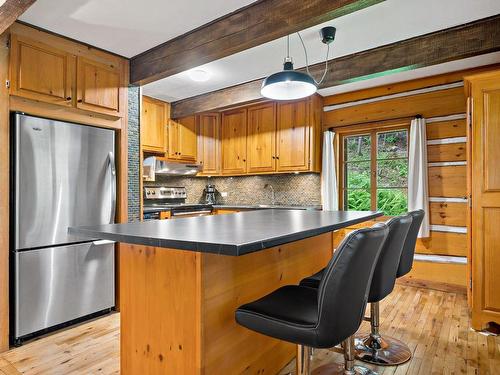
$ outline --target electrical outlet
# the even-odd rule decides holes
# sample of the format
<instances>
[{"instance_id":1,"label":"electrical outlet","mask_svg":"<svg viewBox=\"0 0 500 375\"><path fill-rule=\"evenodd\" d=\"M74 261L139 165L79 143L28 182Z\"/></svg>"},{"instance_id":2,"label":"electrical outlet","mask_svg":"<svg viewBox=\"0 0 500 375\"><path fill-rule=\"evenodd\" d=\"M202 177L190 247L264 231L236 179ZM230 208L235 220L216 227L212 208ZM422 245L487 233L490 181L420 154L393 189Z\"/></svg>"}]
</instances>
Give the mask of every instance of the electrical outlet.
<instances>
[{"instance_id":1,"label":"electrical outlet","mask_svg":"<svg viewBox=\"0 0 500 375\"><path fill-rule=\"evenodd\" d=\"M221 193L221 197L227 197L228 196L228 192L221 192L220 195Z\"/></svg>"}]
</instances>

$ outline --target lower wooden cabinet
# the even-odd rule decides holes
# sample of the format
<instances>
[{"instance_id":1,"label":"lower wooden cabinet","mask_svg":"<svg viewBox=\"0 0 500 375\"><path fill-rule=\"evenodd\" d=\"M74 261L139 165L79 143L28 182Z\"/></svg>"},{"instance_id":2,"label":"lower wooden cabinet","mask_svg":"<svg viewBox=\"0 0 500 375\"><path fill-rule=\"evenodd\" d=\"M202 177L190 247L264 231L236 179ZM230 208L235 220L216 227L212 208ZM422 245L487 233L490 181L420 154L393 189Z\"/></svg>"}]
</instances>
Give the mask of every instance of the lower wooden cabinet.
<instances>
[{"instance_id":1,"label":"lower wooden cabinet","mask_svg":"<svg viewBox=\"0 0 500 375\"><path fill-rule=\"evenodd\" d=\"M500 323L500 256L500 233L498 226L500 219L500 169L498 165L500 158L500 90L500 71L496 71L466 78L466 86L469 90L469 112L471 121L469 135L471 142L470 156L468 165L469 174L471 209L470 216L471 222L470 231L471 247L469 261L472 310L472 326L476 329L483 329L490 322Z\"/></svg>"}]
</instances>

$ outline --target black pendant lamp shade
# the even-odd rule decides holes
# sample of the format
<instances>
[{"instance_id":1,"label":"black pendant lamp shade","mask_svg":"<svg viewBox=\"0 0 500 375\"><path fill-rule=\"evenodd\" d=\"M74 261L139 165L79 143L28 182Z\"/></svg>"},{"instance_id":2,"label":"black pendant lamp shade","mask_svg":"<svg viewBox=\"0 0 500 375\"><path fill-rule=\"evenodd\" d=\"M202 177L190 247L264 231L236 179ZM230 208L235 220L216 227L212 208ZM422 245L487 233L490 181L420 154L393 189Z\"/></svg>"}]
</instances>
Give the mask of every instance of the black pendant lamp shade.
<instances>
[{"instance_id":1,"label":"black pendant lamp shade","mask_svg":"<svg viewBox=\"0 0 500 375\"><path fill-rule=\"evenodd\" d=\"M308 74L298 71L293 70L293 64L288 56L284 64L284 69L267 77L263 82L261 90L262 96L275 100L292 100L307 97L313 94L317 91L317 87L313 78Z\"/></svg>"}]
</instances>

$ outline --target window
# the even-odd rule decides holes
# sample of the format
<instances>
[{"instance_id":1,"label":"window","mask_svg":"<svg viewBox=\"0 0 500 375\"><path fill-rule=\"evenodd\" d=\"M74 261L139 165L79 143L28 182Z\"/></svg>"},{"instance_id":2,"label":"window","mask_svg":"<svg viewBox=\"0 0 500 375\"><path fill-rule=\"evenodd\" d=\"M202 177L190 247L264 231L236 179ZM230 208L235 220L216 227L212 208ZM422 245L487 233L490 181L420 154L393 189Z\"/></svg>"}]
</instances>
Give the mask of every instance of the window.
<instances>
[{"instance_id":1,"label":"window","mask_svg":"<svg viewBox=\"0 0 500 375\"><path fill-rule=\"evenodd\" d=\"M354 134L345 133L340 137L341 145L341 200L345 210L380 210L386 215L398 215L407 211L408 152L408 128L381 130L375 130Z\"/></svg>"}]
</instances>

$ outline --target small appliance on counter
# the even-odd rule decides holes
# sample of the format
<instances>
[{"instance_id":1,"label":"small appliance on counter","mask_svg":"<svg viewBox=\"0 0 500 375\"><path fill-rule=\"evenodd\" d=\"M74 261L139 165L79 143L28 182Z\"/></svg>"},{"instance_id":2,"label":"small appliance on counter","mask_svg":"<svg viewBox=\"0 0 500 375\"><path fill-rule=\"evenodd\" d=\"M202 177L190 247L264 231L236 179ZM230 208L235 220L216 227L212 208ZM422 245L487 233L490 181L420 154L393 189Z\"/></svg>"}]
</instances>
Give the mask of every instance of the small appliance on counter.
<instances>
[{"instance_id":1,"label":"small appliance on counter","mask_svg":"<svg viewBox=\"0 0 500 375\"><path fill-rule=\"evenodd\" d=\"M153 220L162 218L161 212L170 212L170 218L180 218L200 216L210 215L212 212L212 205L208 204L189 204L185 203L187 196L186 187L144 187L144 204L143 208L144 214L144 220Z\"/></svg>"},{"instance_id":2,"label":"small appliance on counter","mask_svg":"<svg viewBox=\"0 0 500 375\"><path fill-rule=\"evenodd\" d=\"M204 191L205 197L205 203L210 204L212 205L216 203L216 190L215 185L211 184L207 184Z\"/></svg>"}]
</instances>

